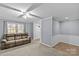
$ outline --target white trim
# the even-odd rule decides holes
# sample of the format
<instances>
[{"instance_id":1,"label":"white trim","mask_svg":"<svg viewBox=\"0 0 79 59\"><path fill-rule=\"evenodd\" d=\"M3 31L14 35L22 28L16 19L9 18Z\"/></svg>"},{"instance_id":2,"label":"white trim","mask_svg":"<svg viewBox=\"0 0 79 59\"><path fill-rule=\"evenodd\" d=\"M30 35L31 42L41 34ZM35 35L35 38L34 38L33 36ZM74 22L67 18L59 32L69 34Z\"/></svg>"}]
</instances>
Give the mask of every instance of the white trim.
<instances>
[{"instance_id":1,"label":"white trim","mask_svg":"<svg viewBox=\"0 0 79 59\"><path fill-rule=\"evenodd\" d=\"M53 47L44 43L40 42L42 44L49 47Z\"/></svg>"},{"instance_id":2,"label":"white trim","mask_svg":"<svg viewBox=\"0 0 79 59\"><path fill-rule=\"evenodd\" d=\"M40 44L42 41L42 21L40 21Z\"/></svg>"}]
</instances>

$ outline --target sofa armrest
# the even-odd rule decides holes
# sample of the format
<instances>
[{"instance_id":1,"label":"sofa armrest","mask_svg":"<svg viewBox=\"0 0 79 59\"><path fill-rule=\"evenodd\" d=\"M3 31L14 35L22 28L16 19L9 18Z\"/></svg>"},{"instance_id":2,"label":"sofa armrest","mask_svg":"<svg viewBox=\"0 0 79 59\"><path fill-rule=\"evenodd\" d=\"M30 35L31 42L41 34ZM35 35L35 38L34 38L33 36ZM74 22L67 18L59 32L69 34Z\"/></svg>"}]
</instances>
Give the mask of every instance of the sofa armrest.
<instances>
[{"instance_id":1,"label":"sofa armrest","mask_svg":"<svg viewBox=\"0 0 79 59\"><path fill-rule=\"evenodd\" d=\"M30 36L29 35L28 38L31 43L32 38Z\"/></svg>"},{"instance_id":2,"label":"sofa armrest","mask_svg":"<svg viewBox=\"0 0 79 59\"><path fill-rule=\"evenodd\" d=\"M5 48L7 40L5 39L4 38L1 42L1 49L3 50Z\"/></svg>"},{"instance_id":3,"label":"sofa armrest","mask_svg":"<svg viewBox=\"0 0 79 59\"><path fill-rule=\"evenodd\" d=\"M0 42L2 43L6 43L6 41L8 40L4 39Z\"/></svg>"}]
</instances>

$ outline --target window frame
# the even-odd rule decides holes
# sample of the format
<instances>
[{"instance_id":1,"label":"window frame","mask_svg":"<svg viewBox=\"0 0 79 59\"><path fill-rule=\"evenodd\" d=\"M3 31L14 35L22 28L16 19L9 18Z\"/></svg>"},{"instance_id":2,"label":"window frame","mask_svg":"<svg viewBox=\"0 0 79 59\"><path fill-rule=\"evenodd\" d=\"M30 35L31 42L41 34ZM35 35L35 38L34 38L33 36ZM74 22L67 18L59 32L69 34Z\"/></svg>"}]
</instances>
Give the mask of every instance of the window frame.
<instances>
[{"instance_id":1,"label":"window frame","mask_svg":"<svg viewBox=\"0 0 79 59\"><path fill-rule=\"evenodd\" d=\"M7 28L6 26L7 32L5 33L9 34L13 34L14 33L8 33L12 31L9 31L8 30L8 24L15 24L15 29L16 27L15 32L14 34L18 33L24 33L25 31L25 24L23 23L15 23L11 22L7 22L6 24ZM21 25L22 24L23 28L23 31L22 32L18 32L19 28L18 30L18 25ZM9 28L9 30L11 30L11 28ZM21 28L21 30L22 30L22 29Z\"/></svg>"}]
</instances>

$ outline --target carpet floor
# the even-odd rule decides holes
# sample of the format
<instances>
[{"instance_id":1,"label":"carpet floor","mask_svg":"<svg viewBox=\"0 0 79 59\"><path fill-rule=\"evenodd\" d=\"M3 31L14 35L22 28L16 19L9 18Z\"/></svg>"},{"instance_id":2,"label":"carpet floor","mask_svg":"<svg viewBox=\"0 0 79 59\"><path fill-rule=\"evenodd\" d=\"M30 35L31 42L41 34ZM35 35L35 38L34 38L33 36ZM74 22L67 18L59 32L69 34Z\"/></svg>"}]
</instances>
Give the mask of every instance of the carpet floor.
<instances>
[{"instance_id":1,"label":"carpet floor","mask_svg":"<svg viewBox=\"0 0 79 59\"><path fill-rule=\"evenodd\" d=\"M58 51L53 48L48 47L39 43L39 40L33 40L31 43L19 46L7 49L3 50L0 50L0 56L65 56L67 55L63 53L59 51Z\"/></svg>"}]
</instances>

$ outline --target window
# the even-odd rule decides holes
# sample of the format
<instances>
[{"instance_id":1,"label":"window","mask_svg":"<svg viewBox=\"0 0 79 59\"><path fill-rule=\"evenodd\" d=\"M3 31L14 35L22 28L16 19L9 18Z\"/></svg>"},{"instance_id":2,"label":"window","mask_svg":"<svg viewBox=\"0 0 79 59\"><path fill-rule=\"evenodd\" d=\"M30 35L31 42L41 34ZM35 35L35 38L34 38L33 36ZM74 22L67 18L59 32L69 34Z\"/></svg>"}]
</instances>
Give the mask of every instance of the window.
<instances>
[{"instance_id":1,"label":"window","mask_svg":"<svg viewBox=\"0 0 79 59\"><path fill-rule=\"evenodd\" d=\"M7 32L8 34L15 33L24 33L24 24L11 23L7 23Z\"/></svg>"},{"instance_id":2,"label":"window","mask_svg":"<svg viewBox=\"0 0 79 59\"><path fill-rule=\"evenodd\" d=\"M7 26L7 30L8 34L12 33L16 33L16 24L8 23Z\"/></svg>"},{"instance_id":3,"label":"window","mask_svg":"<svg viewBox=\"0 0 79 59\"><path fill-rule=\"evenodd\" d=\"M24 25L22 24L18 24L17 27L18 30L17 33L24 33Z\"/></svg>"}]
</instances>

